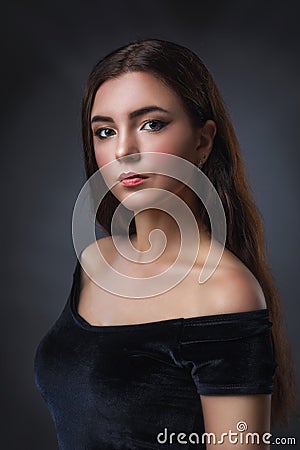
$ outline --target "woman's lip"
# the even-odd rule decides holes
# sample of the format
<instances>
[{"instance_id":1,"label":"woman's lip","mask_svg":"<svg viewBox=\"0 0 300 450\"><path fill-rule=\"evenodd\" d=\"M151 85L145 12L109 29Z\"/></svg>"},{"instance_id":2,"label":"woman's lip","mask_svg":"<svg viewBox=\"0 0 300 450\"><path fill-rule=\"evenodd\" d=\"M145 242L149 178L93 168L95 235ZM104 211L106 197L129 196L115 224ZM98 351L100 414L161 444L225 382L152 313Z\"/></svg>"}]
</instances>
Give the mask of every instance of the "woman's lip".
<instances>
[{"instance_id":1,"label":"woman's lip","mask_svg":"<svg viewBox=\"0 0 300 450\"><path fill-rule=\"evenodd\" d=\"M131 172L123 173L125 172L121 173L118 179L120 180L118 181L122 181L123 179L130 178L138 178L136 177L143 178L147 178L147 176L146 175L133 172Z\"/></svg>"},{"instance_id":2,"label":"woman's lip","mask_svg":"<svg viewBox=\"0 0 300 450\"><path fill-rule=\"evenodd\" d=\"M131 186L135 186L141 184L146 181L148 177L144 178L138 176L136 177L124 178L121 182L123 185L128 187Z\"/></svg>"}]
</instances>

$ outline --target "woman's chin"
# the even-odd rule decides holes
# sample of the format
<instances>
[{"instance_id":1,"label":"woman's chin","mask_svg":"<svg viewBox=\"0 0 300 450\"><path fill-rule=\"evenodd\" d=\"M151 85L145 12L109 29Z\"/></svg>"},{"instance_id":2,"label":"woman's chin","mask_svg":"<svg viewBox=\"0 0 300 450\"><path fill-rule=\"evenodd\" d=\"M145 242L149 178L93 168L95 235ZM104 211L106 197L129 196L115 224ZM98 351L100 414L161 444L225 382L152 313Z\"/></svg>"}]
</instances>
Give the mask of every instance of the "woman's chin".
<instances>
[{"instance_id":1,"label":"woman's chin","mask_svg":"<svg viewBox=\"0 0 300 450\"><path fill-rule=\"evenodd\" d=\"M137 212L144 209L152 208L156 208L164 210L164 205L168 199L172 194L166 190L158 189L154 189L140 190L129 194L120 201L124 207L132 211Z\"/></svg>"}]
</instances>

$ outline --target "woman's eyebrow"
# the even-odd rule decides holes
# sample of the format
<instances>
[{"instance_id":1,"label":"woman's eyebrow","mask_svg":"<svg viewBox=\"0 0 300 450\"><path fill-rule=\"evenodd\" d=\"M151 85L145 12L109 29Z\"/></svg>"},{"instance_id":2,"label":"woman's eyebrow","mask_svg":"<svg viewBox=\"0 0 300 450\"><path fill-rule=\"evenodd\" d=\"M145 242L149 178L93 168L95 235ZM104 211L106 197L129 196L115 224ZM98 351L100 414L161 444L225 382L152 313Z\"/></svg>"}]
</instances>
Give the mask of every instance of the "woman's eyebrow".
<instances>
[{"instance_id":1,"label":"woman's eyebrow","mask_svg":"<svg viewBox=\"0 0 300 450\"><path fill-rule=\"evenodd\" d=\"M163 112L168 114L172 114L169 111L160 107L155 105L150 105L152 106L147 106L139 109L132 112L128 115L129 119L132 119L145 114L156 111ZM100 122L114 122L114 121L111 117L105 116L96 115L91 119L91 123Z\"/></svg>"},{"instance_id":2,"label":"woman's eyebrow","mask_svg":"<svg viewBox=\"0 0 300 450\"><path fill-rule=\"evenodd\" d=\"M172 114L169 111L158 106L154 105L150 106L147 106L139 109L130 113L129 116L130 119L135 118L141 115L156 111L163 112L168 114Z\"/></svg>"}]
</instances>

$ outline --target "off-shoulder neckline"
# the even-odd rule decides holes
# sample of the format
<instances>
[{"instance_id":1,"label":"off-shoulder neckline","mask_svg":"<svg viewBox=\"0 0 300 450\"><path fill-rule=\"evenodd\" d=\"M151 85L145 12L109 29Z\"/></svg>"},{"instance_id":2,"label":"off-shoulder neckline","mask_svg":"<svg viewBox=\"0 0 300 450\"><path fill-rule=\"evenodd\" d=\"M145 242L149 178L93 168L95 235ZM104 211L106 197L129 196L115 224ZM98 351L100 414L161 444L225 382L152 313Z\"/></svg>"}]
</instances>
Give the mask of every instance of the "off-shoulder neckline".
<instances>
[{"instance_id":1,"label":"off-shoulder neckline","mask_svg":"<svg viewBox=\"0 0 300 450\"><path fill-rule=\"evenodd\" d=\"M76 268L73 277L73 284L71 292L69 296L69 304L73 318L80 327L90 331L98 332L132 330L137 330L165 325L174 325L183 324L187 325L197 323L214 323L212 322L220 323L244 320L248 320L250 318L268 317L269 312L268 308L264 308L239 312L223 313L208 315L194 316L183 318L185 317L178 317L156 321L128 324L100 325L92 325L79 314L77 310L79 298L79 289L78 276L80 273L80 263L77 259Z\"/></svg>"}]
</instances>

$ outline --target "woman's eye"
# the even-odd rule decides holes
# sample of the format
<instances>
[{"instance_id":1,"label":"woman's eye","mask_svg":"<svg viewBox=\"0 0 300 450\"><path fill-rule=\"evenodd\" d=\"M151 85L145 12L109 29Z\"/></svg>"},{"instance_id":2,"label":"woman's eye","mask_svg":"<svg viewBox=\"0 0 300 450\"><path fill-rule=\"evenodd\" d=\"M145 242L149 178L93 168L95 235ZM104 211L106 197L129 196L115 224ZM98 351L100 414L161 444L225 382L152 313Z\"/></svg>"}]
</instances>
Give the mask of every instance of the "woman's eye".
<instances>
[{"instance_id":1,"label":"woman's eye","mask_svg":"<svg viewBox=\"0 0 300 450\"><path fill-rule=\"evenodd\" d=\"M115 134L115 131L109 128L101 128L97 130L96 130L94 134L99 138L101 139L105 139Z\"/></svg>"},{"instance_id":2,"label":"woman's eye","mask_svg":"<svg viewBox=\"0 0 300 450\"><path fill-rule=\"evenodd\" d=\"M158 131L162 129L163 127L167 125L167 123L159 120L151 120L149 121L141 128L150 131Z\"/></svg>"}]
</instances>

